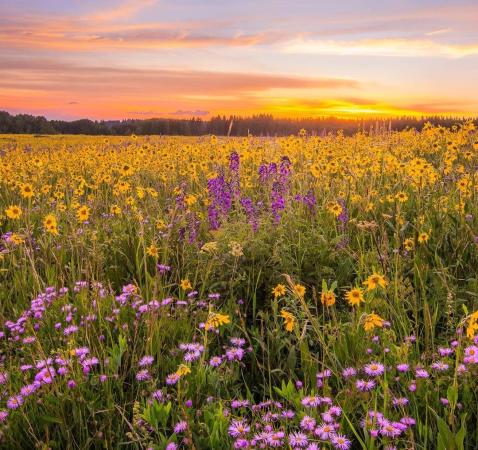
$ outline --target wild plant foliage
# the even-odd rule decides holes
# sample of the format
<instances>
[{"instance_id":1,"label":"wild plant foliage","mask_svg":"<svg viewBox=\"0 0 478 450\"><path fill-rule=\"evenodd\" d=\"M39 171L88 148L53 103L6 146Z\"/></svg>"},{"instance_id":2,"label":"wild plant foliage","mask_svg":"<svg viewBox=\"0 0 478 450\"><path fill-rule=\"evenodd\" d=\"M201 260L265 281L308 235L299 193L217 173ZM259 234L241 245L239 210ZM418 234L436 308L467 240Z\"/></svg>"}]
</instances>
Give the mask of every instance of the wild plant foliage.
<instances>
[{"instance_id":1,"label":"wild plant foliage","mask_svg":"<svg viewBox=\"0 0 478 450\"><path fill-rule=\"evenodd\" d=\"M46 448L218 449L231 448L350 449L473 449L478 447L477 384L478 362L478 136L471 122L448 129L427 125L420 133L412 130L374 134L308 136L306 132L284 138L151 137L1 136L0 189L1 225L0 262L0 447L9 449Z\"/></svg>"}]
</instances>

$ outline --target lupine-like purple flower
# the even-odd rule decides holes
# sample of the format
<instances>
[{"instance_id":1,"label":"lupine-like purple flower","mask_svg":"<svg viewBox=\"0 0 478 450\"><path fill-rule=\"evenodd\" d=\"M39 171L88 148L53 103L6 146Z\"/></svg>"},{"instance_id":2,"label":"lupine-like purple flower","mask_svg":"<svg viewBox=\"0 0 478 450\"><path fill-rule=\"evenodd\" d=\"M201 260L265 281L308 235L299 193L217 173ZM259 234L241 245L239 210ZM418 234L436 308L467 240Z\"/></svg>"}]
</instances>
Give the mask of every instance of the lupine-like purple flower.
<instances>
[{"instance_id":1,"label":"lupine-like purple flower","mask_svg":"<svg viewBox=\"0 0 478 450\"><path fill-rule=\"evenodd\" d=\"M279 224L281 218L280 214L285 208L285 200L283 196L283 186L279 182L275 182L272 187L271 196L271 209L275 224Z\"/></svg>"},{"instance_id":2,"label":"lupine-like purple flower","mask_svg":"<svg viewBox=\"0 0 478 450\"><path fill-rule=\"evenodd\" d=\"M252 228L255 233L258 229L258 225L257 212L252 200L251 199L247 197L243 197L240 201L241 205L242 206L245 213L248 221Z\"/></svg>"},{"instance_id":3,"label":"lupine-like purple flower","mask_svg":"<svg viewBox=\"0 0 478 450\"><path fill-rule=\"evenodd\" d=\"M230 155L229 162L230 178L231 176L230 186L232 194L236 198L240 196L240 176L239 174L240 158L239 154L234 150Z\"/></svg>"},{"instance_id":4,"label":"lupine-like purple flower","mask_svg":"<svg viewBox=\"0 0 478 450\"><path fill-rule=\"evenodd\" d=\"M211 202L208 208L208 214L210 226L212 230L218 229L220 225L220 218L226 216L231 208L232 204L230 187L223 176L219 176L208 180L208 190L210 201Z\"/></svg>"},{"instance_id":5,"label":"lupine-like purple flower","mask_svg":"<svg viewBox=\"0 0 478 450\"><path fill-rule=\"evenodd\" d=\"M194 212L188 214L187 218L188 226L187 228L188 232L188 242L191 244L195 242L196 242L199 231L200 221L197 216Z\"/></svg>"}]
</instances>

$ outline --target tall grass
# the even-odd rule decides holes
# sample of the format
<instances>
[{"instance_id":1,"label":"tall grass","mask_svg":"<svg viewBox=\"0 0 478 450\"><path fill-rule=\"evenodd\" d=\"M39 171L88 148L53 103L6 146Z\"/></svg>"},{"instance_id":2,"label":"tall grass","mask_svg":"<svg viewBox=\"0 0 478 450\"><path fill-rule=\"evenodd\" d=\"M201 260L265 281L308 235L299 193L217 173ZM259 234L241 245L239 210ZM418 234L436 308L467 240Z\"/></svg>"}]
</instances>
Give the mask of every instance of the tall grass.
<instances>
[{"instance_id":1,"label":"tall grass","mask_svg":"<svg viewBox=\"0 0 478 450\"><path fill-rule=\"evenodd\" d=\"M38 140L31 136L5 136L1 138L0 195L1 224L0 283L0 441L1 448L153 448L339 448L473 449L478 446L477 388L478 341L477 202L478 136L471 123L448 129L427 126L424 130L370 135L295 136L274 139L256 138L113 137L59 136Z\"/></svg>"}]
</instances>

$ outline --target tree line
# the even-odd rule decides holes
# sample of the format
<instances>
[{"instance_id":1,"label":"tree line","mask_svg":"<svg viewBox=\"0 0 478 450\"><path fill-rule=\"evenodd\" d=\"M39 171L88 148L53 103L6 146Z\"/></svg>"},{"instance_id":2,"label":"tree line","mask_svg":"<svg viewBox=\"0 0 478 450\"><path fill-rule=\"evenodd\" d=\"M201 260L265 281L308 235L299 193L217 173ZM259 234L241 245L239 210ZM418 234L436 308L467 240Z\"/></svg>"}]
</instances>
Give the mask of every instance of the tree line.
<instances>
[{"instance_id":1,"label":"tree line","mask_svg":"<svg viewBox=\"0 0 478 450\"><path fill-rule=\"evenodd\" d=\"M211 134L218 135L245 136L249 134L256 136L280 136L297 134L303 129L309 133L321 135L341 130L346 134L352 134L358 131L375 132L413 128L419 130L428 122L446 127L450 127L465 120L461 117L436 116L384 118L342 118L330 117L308 118L276 118L268 114L259 114L248 117L234 116L216 116L206 120L194 117L189 119L164 118L97 121L85 119L71 121L57 120L49 120L42 116L36 116L25 114L12 115L5 111L0 111L0 134L7 134L11 133L20 134L74 134L97 135L178 135L195 136ZM474 122L478 127L478 118L474 118Z\"/></svg>"}]
</instances>

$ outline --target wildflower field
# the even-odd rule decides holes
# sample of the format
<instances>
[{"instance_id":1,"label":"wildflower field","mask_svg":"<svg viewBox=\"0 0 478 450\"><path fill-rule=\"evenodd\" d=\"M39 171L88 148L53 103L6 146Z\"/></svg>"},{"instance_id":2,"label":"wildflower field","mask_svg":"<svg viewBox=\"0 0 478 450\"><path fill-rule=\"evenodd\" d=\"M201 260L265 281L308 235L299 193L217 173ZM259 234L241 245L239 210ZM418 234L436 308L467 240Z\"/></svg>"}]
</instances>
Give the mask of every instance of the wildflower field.
<instances>
[{"instance_id":1,"label":"wildflower field","mask_svg":"<svg viewBox=\"0 0 478 450\"><path fill-rule=\"evenodd\" d=\"M478 448L478 210L478 134L470 122L449 129L427 126L420 133L413 130L376 134L309 136L305 133L283 138L35 136L0 136L0 448L11 449L230 449L429 449L454 450Z\"/></svg>"}]
</instances>

